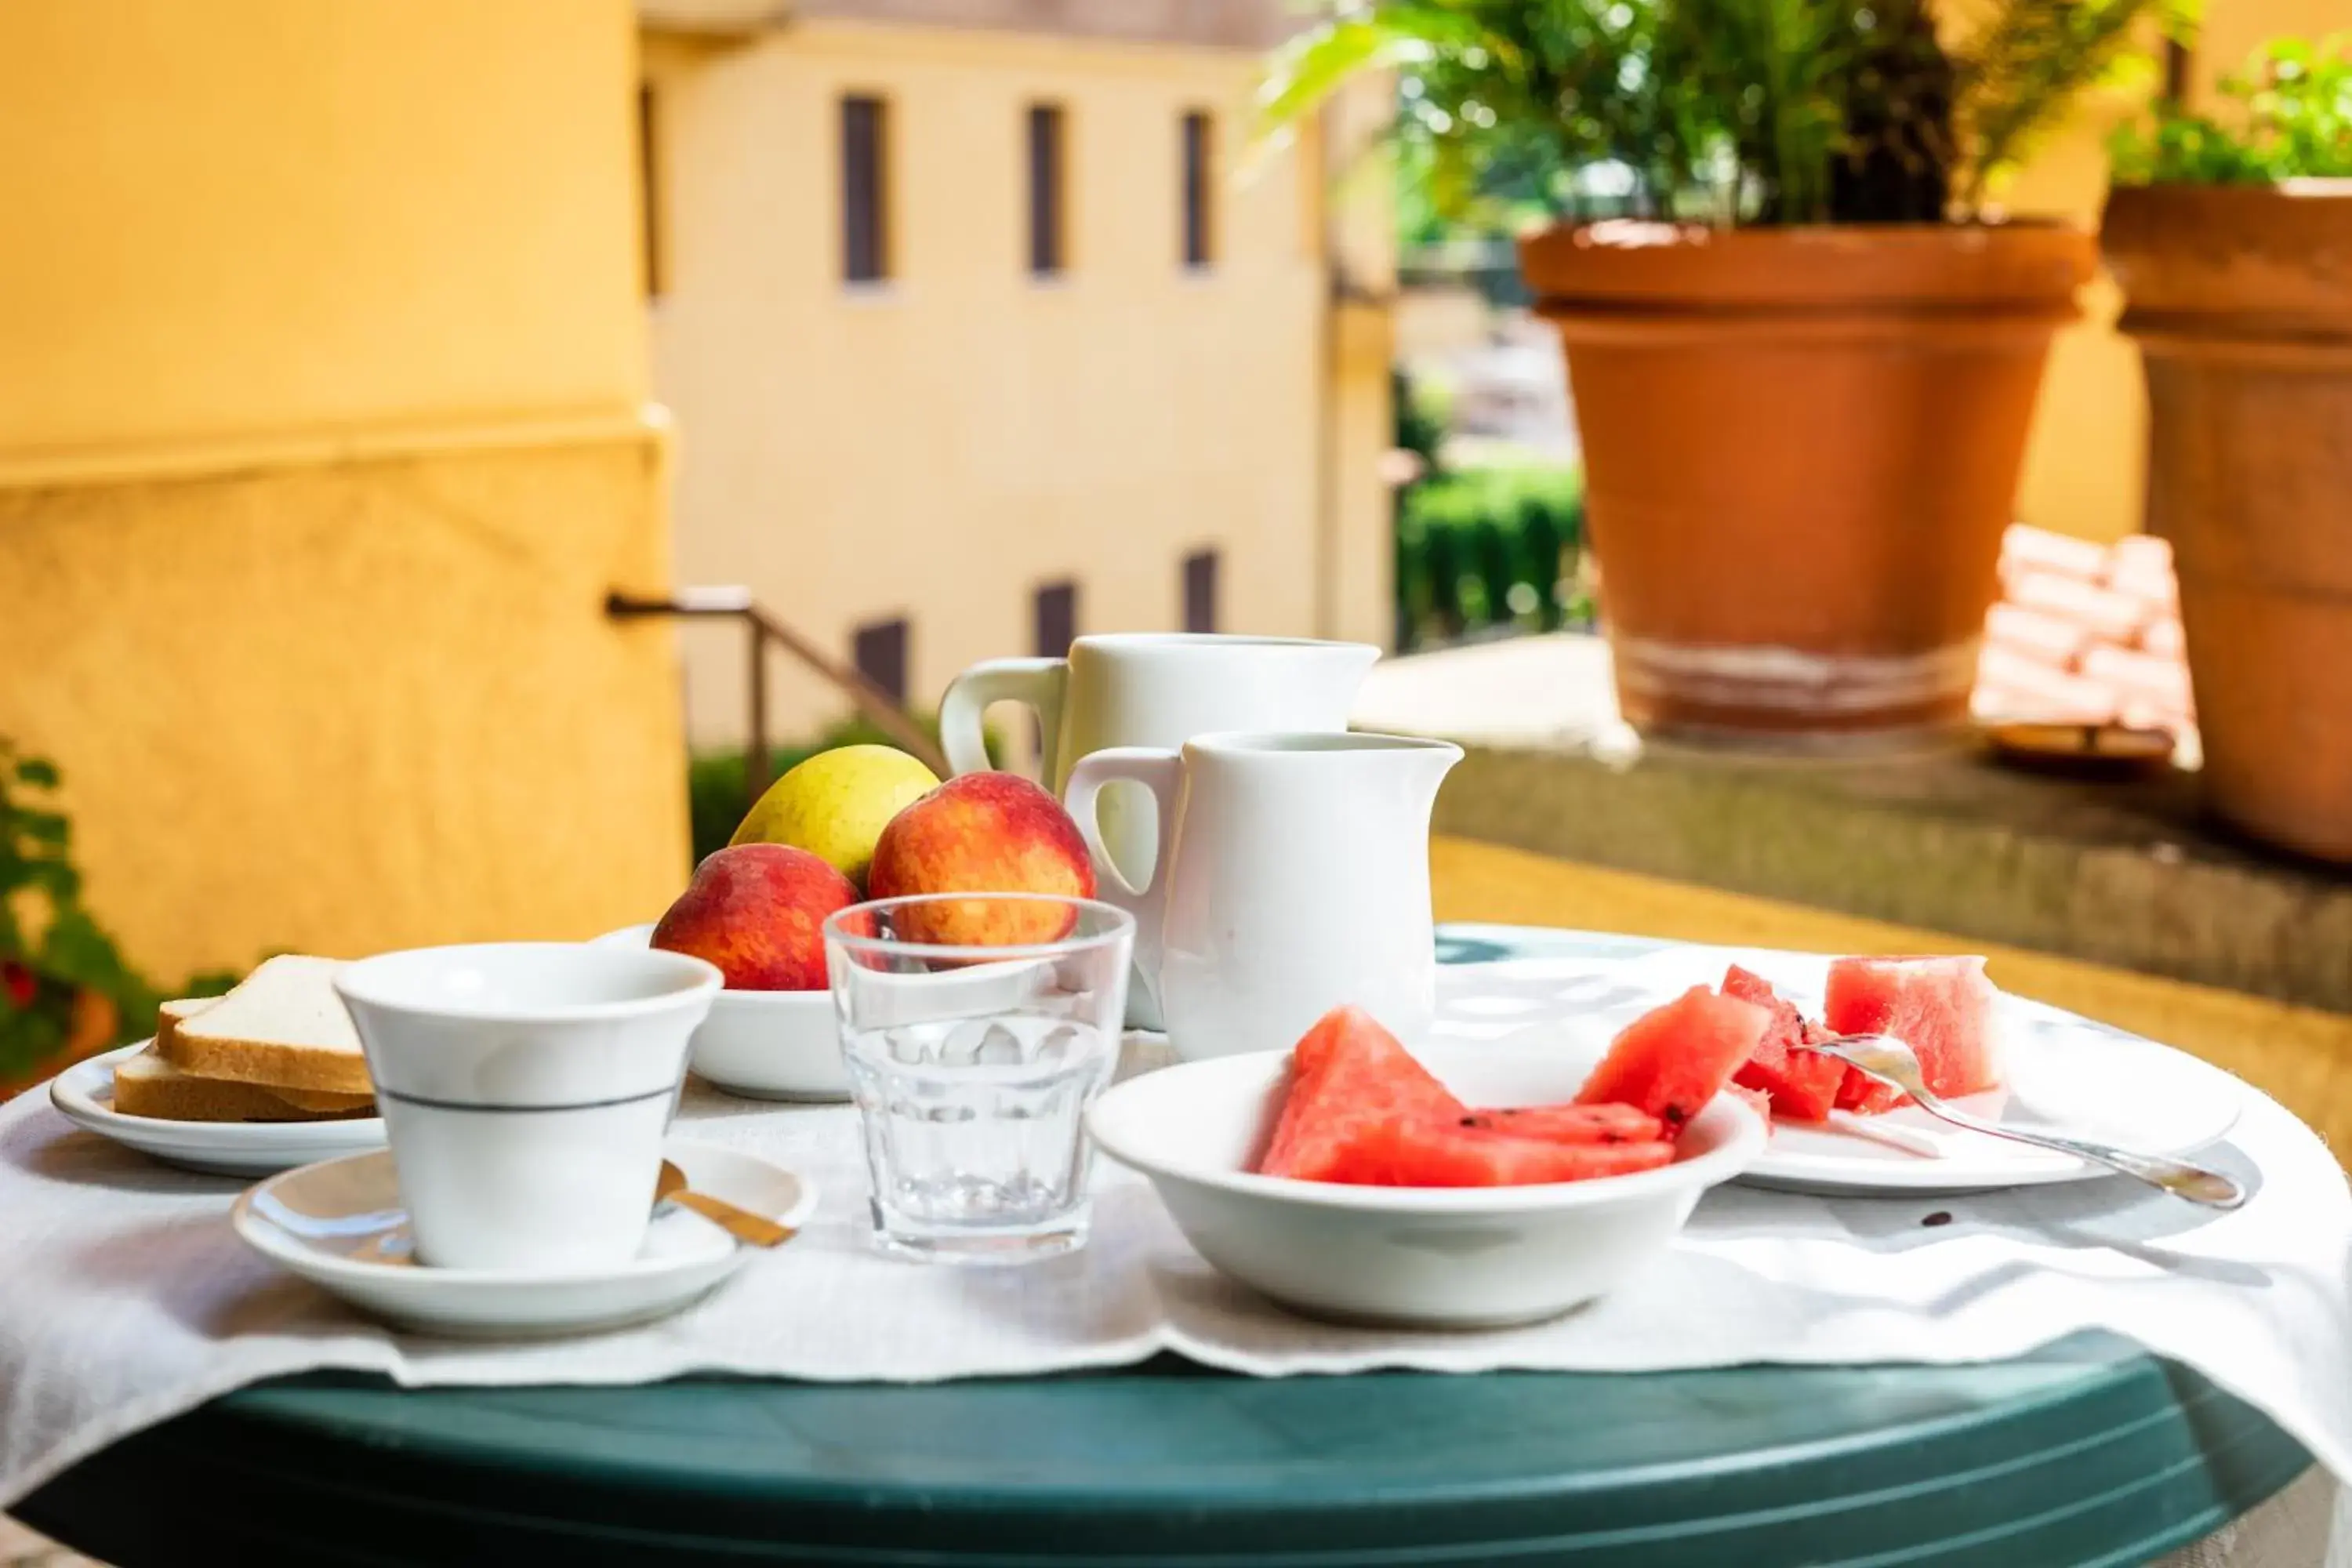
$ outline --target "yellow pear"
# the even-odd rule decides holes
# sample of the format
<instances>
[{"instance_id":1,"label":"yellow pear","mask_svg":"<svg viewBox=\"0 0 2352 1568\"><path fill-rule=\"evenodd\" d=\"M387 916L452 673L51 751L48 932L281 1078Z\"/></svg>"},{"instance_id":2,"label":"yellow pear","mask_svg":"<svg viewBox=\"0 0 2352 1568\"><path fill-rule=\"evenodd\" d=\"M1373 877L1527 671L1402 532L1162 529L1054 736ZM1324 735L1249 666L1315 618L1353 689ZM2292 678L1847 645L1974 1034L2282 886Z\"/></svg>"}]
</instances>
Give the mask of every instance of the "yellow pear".
<instances>
[{"instance_id":1,"label":"yellow pear","mask_svg":"<svg viewBox=\"0 0 2352 1568\"><path fill-rule=\"evenodd\" d=\"M802 848L821 857L862 889L875 847L885 826L900 810L939 785L940 781L921 761L888 746L861 744L835 748L808 758L779 778L751 808L730 839L730 844L773 843Z\"/></svg>"}]
</instances>

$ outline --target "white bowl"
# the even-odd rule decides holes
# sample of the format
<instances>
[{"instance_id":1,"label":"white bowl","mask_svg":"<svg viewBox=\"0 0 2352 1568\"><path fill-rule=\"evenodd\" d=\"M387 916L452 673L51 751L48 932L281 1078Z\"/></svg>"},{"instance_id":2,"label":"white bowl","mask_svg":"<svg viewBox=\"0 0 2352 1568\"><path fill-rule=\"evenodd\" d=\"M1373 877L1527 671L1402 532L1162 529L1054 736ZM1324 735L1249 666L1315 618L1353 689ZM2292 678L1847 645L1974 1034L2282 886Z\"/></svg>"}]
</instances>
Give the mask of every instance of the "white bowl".
<instances>
[{"instance_id":1,"label":"white bowl","mask_svg":"<svg viewBox=\"0 0 2352 1568\"><path fill-rule=\"evenodd\" d=\"M1735 1096L1720 1096L1685 1129L1676 1163L1654 1171L1576 1183L1495 1188L1381 1188L1307 1182L1250 1173L1277 1110L1288 1053L1255 1053L1183 1064L1133 1079L1108 1091L1087 1111L1087 1128L1104 1153L1148 1176L1188 1240L1213 1268L1307 1315L1431 1327L1488 1327L1544 1320L1606 1293L1668 1247L1705 1190L1732 1178L1765 1147L1765 1121ZM1547 1045L1432 1044L1414 1054L1468 1105L1484 1108L1552 1103L1573 1098L1599 1052L1554 1042Z\"/></svg>"},{"instance_id":2,"label":"white bowl","mask_svg":"<svg viewBox=\"0 0 2352 1568\"><path fill-rule=\"evenodd\" d=\"M850 1086L841 1053L835 1010L830 991L782 992L722 989L713 998L709 1013L694 1034L689 1062L693 1072L723 1091L749 1098L796 1101L842 1101L850 1098ZM622 929L594 939L594 945L646 950L655 926L649 923Z\"/></svg>"},{"instance_id":3,"label":"white bowl","mask_svg":"<svg viewBox=\"0 0 2352 1568\"><path fill-rule=\"evenodd\" d=\"M566 943L492 943L394 952L343 965L333 983L361 1037L420 1261L436 1267L549 1273L614 1265L636 1255L645 1238L664 1136L684 1077L688 1040L721 985L719 970L697 957Z\"/></svg>"}]
</instances>

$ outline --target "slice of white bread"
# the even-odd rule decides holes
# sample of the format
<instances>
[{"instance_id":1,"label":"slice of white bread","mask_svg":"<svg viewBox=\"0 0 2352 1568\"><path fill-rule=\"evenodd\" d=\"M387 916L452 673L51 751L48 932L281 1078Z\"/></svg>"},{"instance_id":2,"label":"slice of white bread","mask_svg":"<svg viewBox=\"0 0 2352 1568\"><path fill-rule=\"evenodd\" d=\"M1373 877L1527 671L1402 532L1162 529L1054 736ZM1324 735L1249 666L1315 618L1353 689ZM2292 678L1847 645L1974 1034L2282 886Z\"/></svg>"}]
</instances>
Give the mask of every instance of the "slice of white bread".
<instances>
[{"instance_id":1,"label":"slice of white bread","mask_svg":"<svg viewBox=\"0 0 2352 1568\"><path fill-rule=\"evenodd\" d=\"M161 1005L151 1055L157 1058L152 1066L143 1066L139 1069L150 1084L161 1082L160 1072L168 1072L184 1079L198 1079L196 1075L169 1065L168 1053L180 1048L175 1036L179 1025L214 1006L221 997L203 997L166 1001ZM373 1109L373 1094L306 1089L283 1086L269 1086L268 1093L277 1100L298 1110L326 1116L340 1116ZM167 1113L126 1110L125 1114L152 1114L163 1116ZM227 1083L235 1080L208 1079L197 1081ZM169 1119L212 1120L202 1116ZM241 1114L234 1119L253 1120ZM118 1097L117 1110L122 1109Z\"/></svg>"},{"instance_id":2,"label":"slice of white bread","mask_svg":"<svg viewBox=\"0 0 2352 1568\"><path fill-rule=\"evenodd\" d=\"M153 1044L160 1048L174 1035L179 1025L215 1005L220 998L215 996L171 1000L161 1004Z\"/></svg>"},{"instance_id":3,"label":"slice of white bread","mask_svg":"<svg viewBox=\"0 0 2352 1568\"><path fill-rule=\"evenodd\" d=\"M329 1120L373 1114L373 1101L368 1097L291 1091L310 1103L301 1103L258 1085L195 1077L173 1067L151 1047L117 1065L114 1075L113 1109L121 1114L171 1121L275 1122Z\"/></svg>"},{"instance_id":4,"label":"slice of white bread","mask_svg":"<svg viewBox=\"0 0 2352 1568\"><path fill-rule=\"evenodd\" d=\"M161 1059L194 1077L258 1085L278 1092L315 1091L341 1095L366 1095L373 1093L358 1037L331 983L339 961L287 954L264 962L238 986L210 1006L185 1014L160 1030L154 1049Z\"/></svg>"}]
</instances>

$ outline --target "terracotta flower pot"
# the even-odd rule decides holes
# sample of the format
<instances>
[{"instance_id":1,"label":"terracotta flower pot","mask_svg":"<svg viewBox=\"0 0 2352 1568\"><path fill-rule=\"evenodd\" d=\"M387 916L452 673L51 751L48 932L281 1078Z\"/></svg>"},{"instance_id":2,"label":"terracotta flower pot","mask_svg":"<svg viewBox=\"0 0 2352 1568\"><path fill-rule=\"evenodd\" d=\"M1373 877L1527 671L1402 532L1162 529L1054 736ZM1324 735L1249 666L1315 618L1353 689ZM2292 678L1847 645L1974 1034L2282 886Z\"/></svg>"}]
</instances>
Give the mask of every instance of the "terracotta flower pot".
<instances>
[{"instance_id":1,"label":"terracotta flower pot","mask_svg":"<svg viewBox=\"0 0 2352 1568\"><path fill-rule=\"evenodd\" d=\"M2352 182L2330 180L2267 187L2164 186L2116 189L2105 210L2102 244L2128 303L2120 325L2142 348L2150 405L2147 526L2173 544L2210 805L2249 834L2303 854L2352 863Z\"/></svg>"},{"instance_id":2,"label":"terracotta flower pot","mask_svg":"<svg viewBox=\"0 0 2352 1568\"><path fill-rule=\"evenodd\" d=\"M2057 226L1835 227L1720 230L1616 223L1548 230L1522 242L1519 258L1538 310L1561 331L1585 454L1589 520L1622 709L1643 729L1758 735L1848 735L1962 723L2047 348L2095 262L2090 236Z\"/></svg>"}]
</instances>

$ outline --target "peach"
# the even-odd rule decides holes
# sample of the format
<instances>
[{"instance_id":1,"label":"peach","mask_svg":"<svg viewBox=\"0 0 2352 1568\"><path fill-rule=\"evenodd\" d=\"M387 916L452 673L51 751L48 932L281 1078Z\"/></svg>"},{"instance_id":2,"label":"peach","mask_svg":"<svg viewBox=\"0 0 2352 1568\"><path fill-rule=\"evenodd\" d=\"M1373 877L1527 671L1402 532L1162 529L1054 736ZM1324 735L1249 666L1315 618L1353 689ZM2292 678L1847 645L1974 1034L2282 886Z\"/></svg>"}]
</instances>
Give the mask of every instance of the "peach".
<instances>
[{"instance_id":1,"label":"peach","mask_svg":"<svg viewBox=\"0 0 2352 1568\"><path fill-rule=\"evenodd\" d=\"M884 829L876 847L866 885L873 899L949 893L1040 893L1090 899L1096 891L1095 869L1076 825L1051 793L1018 774L981 771L953 778L901 810ZM999 946L1054 942L1068 934L1076 917L1066 907L976 900L918 908L897 919L898 934L911 941L948 945Z\"/></svg>"},{"instance_id":2,"label":"peach","mask_svg":"<svg viewBox=\"0 0 2352 1568\"><path fill-rule=\"evenodd\" d=\"M814 853L785 846L756 842L720 849L701 862L687 889L656 924L650 945L702 958L720 968L729 989L752 991L806 991L825 989L829 981L821 928L827 916L859 900L856 889L838 869Z\"/></svg>"}]
</instances>

